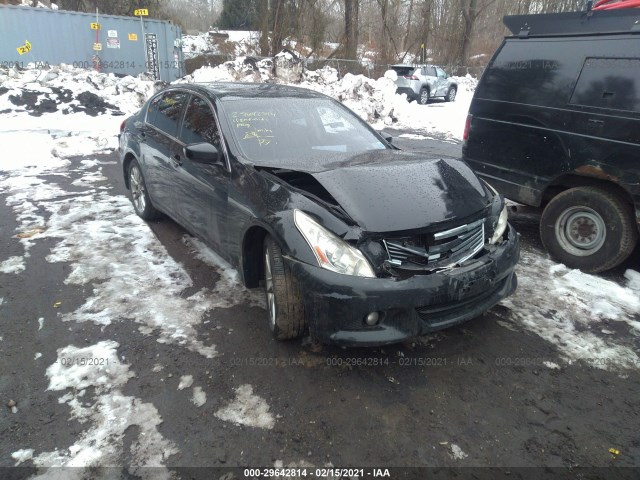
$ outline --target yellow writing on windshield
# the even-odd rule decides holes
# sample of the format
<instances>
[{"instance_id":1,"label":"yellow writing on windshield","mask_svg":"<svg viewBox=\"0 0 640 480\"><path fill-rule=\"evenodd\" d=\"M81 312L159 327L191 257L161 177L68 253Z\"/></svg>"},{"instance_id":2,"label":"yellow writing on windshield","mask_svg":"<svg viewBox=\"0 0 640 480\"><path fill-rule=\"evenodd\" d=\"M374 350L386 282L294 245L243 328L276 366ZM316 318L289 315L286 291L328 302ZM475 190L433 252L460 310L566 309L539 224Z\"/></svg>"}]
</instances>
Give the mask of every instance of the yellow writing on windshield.
<instances>
[{"instance_id":1,"label":"yellow writing on windshield","mask_svg":"<svg viewBox=\"0 0 640 480\"><path fill-rule=\"evenodd\" d=\"M237 129L245 129L247 130L241 140L247 140L251 141L256 140L260 146L269 145L274 137L273 130L266 128L258 128L265 125L266 122L270 122L276 118L276 113L267 111L250 111L246 112L233 112L230 119Z\"/></svg>"}]
</instances>

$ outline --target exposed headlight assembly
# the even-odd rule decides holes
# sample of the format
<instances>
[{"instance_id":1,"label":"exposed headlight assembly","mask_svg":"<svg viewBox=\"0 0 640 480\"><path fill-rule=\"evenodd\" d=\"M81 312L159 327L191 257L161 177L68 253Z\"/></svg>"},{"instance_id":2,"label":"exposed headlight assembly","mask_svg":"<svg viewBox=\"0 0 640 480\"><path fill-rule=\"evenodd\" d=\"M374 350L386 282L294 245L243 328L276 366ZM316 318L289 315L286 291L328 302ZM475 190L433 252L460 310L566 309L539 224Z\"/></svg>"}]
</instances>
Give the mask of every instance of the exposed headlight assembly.
<instances>
[{"instance_id":1,"label":"exposed headlight assembly","mask_svg":"<svg viewBox=\"0 0 640 480\"><path fill-rule=\"evenodd\" d=\"M490 244L494 244L498 243L501 239L507 227L508 223L508 212L506 204L502 210L497 221L494 229L494 233L492 237L489 242Z\"/></svg>"},{"instance_id":2,"label":"exposed headlight assembly","mask_svg":"<svg viewBox=\"0 0 640 480\"><path fill-rule=\"evenodd\" d=\"M482 179L483 182L494 195L494 201L500 201L503 207L496 223L494 227L494 233L489 242L491 244L495 244L501 241L502 236L506 230L508 223L508 210L505 204L504 199L489 183Z\"/></svg>"},{"instance_id":3,"label":"exposed headlight assembly","mask_svg":"<svg viewBox=\"0 0 640 480\"><path fill-rule=\"evenodd\" d=\"M300 210L294 210L294 219L296 226L313 251L320 267L341 274L372 278L375 278L375 274L370 264L361 252L319 224L309 216Z\"/></svg>"}]
</instances>

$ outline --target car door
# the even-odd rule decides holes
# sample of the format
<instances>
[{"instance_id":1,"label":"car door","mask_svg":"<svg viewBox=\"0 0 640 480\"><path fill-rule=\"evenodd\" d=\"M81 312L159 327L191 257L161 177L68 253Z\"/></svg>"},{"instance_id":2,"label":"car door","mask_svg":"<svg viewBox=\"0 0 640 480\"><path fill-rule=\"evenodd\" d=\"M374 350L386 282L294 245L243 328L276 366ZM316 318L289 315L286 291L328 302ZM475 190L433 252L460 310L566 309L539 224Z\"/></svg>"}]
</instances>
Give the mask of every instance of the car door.
<instances>
[{"instance_id":1,"label":"car door","mask_svg":"<svg viewBox=\"0 0 640 480\"><path fill-rule=\"evenodd\" d=\"M171 90L160 94L152 100L148 108L145 122L141 129L141 135L143 139L141 146L141 154L146 186L152 202L169 215L174 218L177 213L175 207L175 198L174 175L176 167L174 155L178 148L177 139L179 123L189 95L185 91Z\"/></svg>"},{"instance_id":2,"label":"car door","mask_svg":"<svg viewBox=\"0 0 640 480\"><path fill-rule=\"evenodd\" d=\"M197 94L192 94L187 105L179 137L183 147L200 143L209 143L215 146L220 153L219 160L215 162L204 162L191 160L186 155L184 149L179 155L179 165L176 169L175 184L177 204L181 221L188 229L201 238L214 249L222 253L225 243L228 192L230 173L219 126L210 101Z\"/></svg>"},{"instance_id":3,"label":"car door","mask_svg":"<svg viewBox=\"0 0 640 480\"><path fill-rule=\"evenodd\" d=\"M444 70L439 67L435 67L437 75L437 84L435 96L445 96L446 94L448 82L448 76Z\"/></svg>"},{"instance_id":4,"label":"car door","mask_svg":"<svg viewBox=\"0 0 640 480\"><path fill-rule=\"evenodd\" d=\"M437 86L437 77L435 67L431 66L424 67L426 72L425 79L427 84L428 84L431 96L433 96L436 90Z\"/></svg>"}]
</instances>

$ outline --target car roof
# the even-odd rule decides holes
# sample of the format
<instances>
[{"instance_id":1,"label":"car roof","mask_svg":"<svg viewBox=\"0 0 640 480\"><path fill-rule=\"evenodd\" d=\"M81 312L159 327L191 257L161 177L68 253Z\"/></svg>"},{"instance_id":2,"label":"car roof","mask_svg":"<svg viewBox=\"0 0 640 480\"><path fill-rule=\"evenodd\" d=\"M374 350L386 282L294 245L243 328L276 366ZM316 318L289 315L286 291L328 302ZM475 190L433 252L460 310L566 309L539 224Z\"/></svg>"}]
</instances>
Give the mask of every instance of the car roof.
<instances>
[{"instance_id":1,"label":"car roof","mask_svg":"<svg viewBox=\"0 0 640 480\"><path fill-rule=\"evenodd\" d=\"M198 92L211 94L222 101L255 98L330 98L325 95L308 89L286 85L269 83L216 82L197 82L174 85L174 87L190 89Z\"/></svg>"}]
</instances>

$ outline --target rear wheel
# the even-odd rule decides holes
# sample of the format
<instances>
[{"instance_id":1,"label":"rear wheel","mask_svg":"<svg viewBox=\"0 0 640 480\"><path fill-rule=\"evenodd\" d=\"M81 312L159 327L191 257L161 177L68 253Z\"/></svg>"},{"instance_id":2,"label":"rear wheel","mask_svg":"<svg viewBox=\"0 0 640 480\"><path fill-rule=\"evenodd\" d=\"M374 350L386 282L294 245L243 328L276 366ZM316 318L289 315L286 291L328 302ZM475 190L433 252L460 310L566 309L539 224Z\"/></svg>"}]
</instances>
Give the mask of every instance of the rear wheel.
<instances>
[{"instance_id":1,"label":"rear wheel","mask_svg":"<svg viewBox=\"0 0 640 480\"><path fill-rule=\"evenodd\" d=\"M133 205L136 212L143 220L152 220L158 218L161 213L153 206L148 194L142 172L138 163L136 160L132 160L129 166L129 186Z\"/></svg>"},{"instance_id":2,"label":"rear wheel","mask_svg":"<svg viewBox=\"0 0 640 480\"><path fill-rule=\"evenodd\" d=\"M428 89L423 87L420 91L418 99L418 103L422 105L426 105L429 102L430 98L430 93Z\"/></svg>"},{"instance_id":3,"label":"rear wheel","mask_svg":"<svg viewBox=\"0 0 640 480\"><path fill-rule=\"evenodd\" d=\"M541 238L545 247L554 258L572 268L577 268L586 272L593 273L608 270L622 263L632 252L637 241L638 234L631 206L616 194L596 187L578 187L563 192L552 199L543 212L540 225Z\"/></svg>"},{"instance_id":4,"label":"rear wheel","mask_svg":"<svg viewBox=\"0 0 640 480\"><path fill-rule=\"evenodd\" d=\"M283 259L281 250L272 237L266 236L264 243L264 282L270 329L274 337L279 340L286 340L298 338L304 334L306 326L303 299L298 283Z\"/></svg>"},{"instance_id":5,"label":"rear wheel","mask_svg":"<svg viewBox=\"0 0 640 480\"><path fill-rule=\"evenodd\" d=\"M457 94L457 89L453 86L449 88L445 97L445 101L448 102L454 102Z\"/></svg>"}]
</instances>

